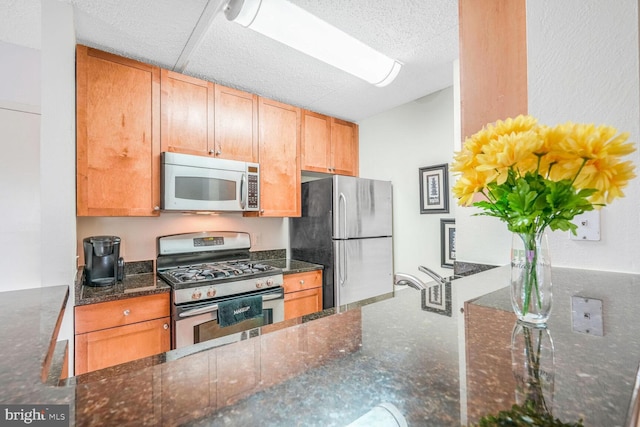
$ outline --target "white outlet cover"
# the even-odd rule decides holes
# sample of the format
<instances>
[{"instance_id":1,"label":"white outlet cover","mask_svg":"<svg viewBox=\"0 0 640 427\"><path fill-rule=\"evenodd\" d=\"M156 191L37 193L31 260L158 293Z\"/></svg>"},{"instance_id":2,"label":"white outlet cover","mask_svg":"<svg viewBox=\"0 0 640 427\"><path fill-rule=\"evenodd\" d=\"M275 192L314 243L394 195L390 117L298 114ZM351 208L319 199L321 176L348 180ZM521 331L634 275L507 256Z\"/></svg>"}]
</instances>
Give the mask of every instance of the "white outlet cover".
<instances>
[{"instance_id":1,"label":"white outlet cover","mask_svg":"<svg viewBox=\"0 0 640 427\"><path fill-rule=\"evenodd\" d=\"M572 316L572 329L576 332L599 336L604 336L603 319L603 301L599 299L577 296L571 296Z\"/></svg>"},{"instance_id":2,"label":"white outlet cover","mask_svg":"<svg viewBox=\"0 0 640 427\"><path fill-rule=\"evenodd\" d=\"M570 231L569 235L571 240L575 240L600 241L600 210L592 210L594 211L589 211L575 217L572 221L578 228L574 236Z\"/></svg>"}]
</instances>

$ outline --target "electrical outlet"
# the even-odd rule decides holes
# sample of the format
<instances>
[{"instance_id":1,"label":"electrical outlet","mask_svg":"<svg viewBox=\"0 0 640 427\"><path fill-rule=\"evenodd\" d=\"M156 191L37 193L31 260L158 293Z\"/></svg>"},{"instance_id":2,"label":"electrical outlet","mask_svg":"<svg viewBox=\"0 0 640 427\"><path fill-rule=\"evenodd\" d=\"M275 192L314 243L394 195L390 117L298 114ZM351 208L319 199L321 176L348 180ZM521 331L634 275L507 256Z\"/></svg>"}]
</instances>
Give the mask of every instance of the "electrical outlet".
<instances>
[{"instance_id":1,"label":"electrical outlet","mask_svg":"<svg viewBox=\"0 0 640 427\"><path fill-rule=\"evenodd\" d=\"M578 296L571 296L572 314L572 325L573 331L592 335L603 336L603 323L602 300Z\"/></svg>"},{"instance_id":2,"label":"electrical outlet","mask_svg":"<svg viewBox=\"0 0 640 427\"><path fill-rule=\"evenodd\" d=\"M577 226L576 235L570 234L570 240L581 240L600 241L600 210L593 210L574 217L572 221Z\"/></svg>"},{"instance_id":3,"label":"electrical outlet","mask_svg":"<svg viewBox=\"0 0 640 427\"><path fill-rule=\"evenodd\" d=\"M251 246L260 246L262 242L262 237L261 233L257 232L252 234L252 239Z\"/></svg>"}]
</instances>

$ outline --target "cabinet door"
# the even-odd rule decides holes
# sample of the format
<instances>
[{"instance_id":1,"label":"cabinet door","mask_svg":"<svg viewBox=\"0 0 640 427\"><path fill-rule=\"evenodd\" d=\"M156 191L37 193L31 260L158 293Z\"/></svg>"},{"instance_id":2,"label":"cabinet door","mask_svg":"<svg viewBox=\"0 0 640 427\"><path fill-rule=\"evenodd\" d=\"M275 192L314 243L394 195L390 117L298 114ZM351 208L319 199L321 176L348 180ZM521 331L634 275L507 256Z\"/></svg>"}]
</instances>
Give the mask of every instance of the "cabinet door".
<instances>
[{"instance_id":1,"label":"cabinet door","mask_svg":"<svg viewBox=\"0 0 640 427\"><path fill-rule=\"evenodd\" d=\"M77 46L77 216L151 216L159 214L160 184L159 168L160 163L160 69L156 67L113 55L83 46Z\"/></svg>"},{"instance_id":2,"label":"cabinet door","mask_svg":"<svg viewBox=\"0 0 640 427\"><path fill-rule=\"evenodd\" d=\"M256 95L215 84L215 152L218 157L228 159L251 162L258 162L258 99Z\"/></svg>"},{"instance_id":3,"label":"cabinet door","mask_svg":"<svg viewBox=\"0 0 640 427\"><path fill-rule=\"evenodd\" d=\"M327 116L305 110L303 109L301 119L301 170L316 172L331 172L331 118Z\"/></svg>"},{"instance_id":4,"label":"cabinet door","mask_svg":"<svg viewBox=\"0 0 640 427\"><path fill-rule=\"evenodd\" d=\"M331 156L332 173L344 175L357 176L359 172L358 145L358 127L355 123L348 122L333 118L331 125L331 147L332 151Z\"/></svg>"},{"instance_id":5,"label":"cabinet door","mask_svg":"<svg viewBox=\"0 0 640 427\"><path fill-rule=\"evenodd\" d=\"M213 83L163 69L161 75L161 151L170 151L188 154L205 155L213 154L214 127L214 92Z\"/></svg>"},{"instance_id":6,"label":"cabinet door","mask_svg":"<svg viewBox=\"0 0 640 427\"><path fill-rule=\"evenodd\" d=\"M261 169L260 174L261 216L284 217L300 216L301 211L300 196L300 168L299 159L300 109L292 106L267 99L259 98L259 157Z\"/></svg>"},{"instance_id":7,"label":"cabinet door","mask_svg":"<svg viewBox=\"0 0 640 427\"><path fill-rule=\"evenodd\" d=\"M75 336L76 355L75 370L76 375L112 366L145 357L169 351L170 347L170 317L141 322L119 327L81 334Z\"/></svg>"},{"instance_id":8,"label":"cabinet door","mask_svg":"<svg viewBox=\"0 0 640 427\"><path fill-rule=\"evenodd\" d=\"M314 313L322 310L322 287L289 293L285 294L284 308L285 312L285 320L302 316L308 314Z\"/></svg>"}]
</instances>

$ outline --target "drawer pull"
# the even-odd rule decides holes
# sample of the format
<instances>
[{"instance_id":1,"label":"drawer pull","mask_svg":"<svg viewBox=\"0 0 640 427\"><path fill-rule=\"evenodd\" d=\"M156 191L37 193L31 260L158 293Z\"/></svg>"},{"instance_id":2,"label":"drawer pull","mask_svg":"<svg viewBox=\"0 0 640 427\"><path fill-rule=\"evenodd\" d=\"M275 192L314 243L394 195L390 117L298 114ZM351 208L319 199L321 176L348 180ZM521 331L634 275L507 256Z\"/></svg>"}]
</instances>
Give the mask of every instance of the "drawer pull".
<instances>
[{"instance_id":1,"label":"drawer pull","mask_svg":"<svg viewBox=\"0 0 640 427\"><path fill-rule=\"evenodd\" d=\"M163 326L164 329L167 330L169 329L169 326L166 322Z\"/></svg>"},{"instance_id":2,"label":"drawer pull","mask_svg":"<svg viewBox=\"0 0 640 427\"><path fill-rule=\"evenodd\" d=\"M124 310L123 314L125 315L123 316L128 316L130 314L130 310L129 309L125 309L127 310Z\"/></svg>"},{"instance_id":3,"label":"drawer pull","mask_svg":"<svg viewBox=\"0 0 640 427\"><path fill-rule=\"evenodd\" d=\"M301 279L299 282L300 282L300 285L304 285L305 281Z\"/></svg>"}]
</instances>

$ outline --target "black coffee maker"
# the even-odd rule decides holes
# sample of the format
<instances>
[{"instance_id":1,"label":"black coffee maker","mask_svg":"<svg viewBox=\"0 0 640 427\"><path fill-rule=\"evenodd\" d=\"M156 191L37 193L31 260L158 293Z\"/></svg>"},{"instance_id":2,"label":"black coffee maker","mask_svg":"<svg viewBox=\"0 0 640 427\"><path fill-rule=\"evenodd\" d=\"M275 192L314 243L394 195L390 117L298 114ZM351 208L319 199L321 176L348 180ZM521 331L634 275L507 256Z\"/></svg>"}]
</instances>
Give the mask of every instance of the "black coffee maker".
<instances>
[{"instance_id":1,"label":"black coffee maker","mask_svg":"<svg viewBox=\"0 0 640 427\"><path fill-rule=\"evenodd\" d=\"M84 274L84 285L91 286L108 286L124 279L124 260L119 256L121 239L116 236L94 236L83 239L85 263Z\"/></svg>"}]
</instances>

